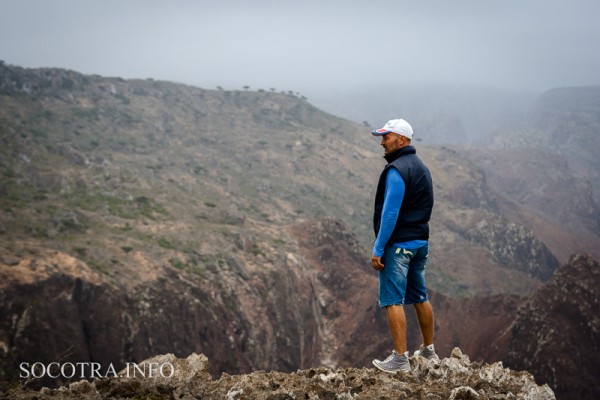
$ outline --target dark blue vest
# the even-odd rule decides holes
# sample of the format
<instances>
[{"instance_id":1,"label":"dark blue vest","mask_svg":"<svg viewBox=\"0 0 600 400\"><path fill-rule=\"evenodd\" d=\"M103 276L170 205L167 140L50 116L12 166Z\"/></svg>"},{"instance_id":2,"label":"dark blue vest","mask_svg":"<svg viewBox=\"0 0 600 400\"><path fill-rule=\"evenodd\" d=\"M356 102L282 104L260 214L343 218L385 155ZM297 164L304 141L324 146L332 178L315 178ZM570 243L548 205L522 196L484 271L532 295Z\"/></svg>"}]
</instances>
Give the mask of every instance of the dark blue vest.
<instances>
[{"instance_id":1,"label":"dark blue vest","mask_svg":"<svg viewBox=\"0 0 600 400\"><path fill-rule=\"evenodd\" d=\"M429 222L431 215L434 201L432 181L430 171L416 154L414 146L407 146L385 156L388 163L380 175L375 198L373 222L374 231L376 237L379 231L384 200L387 170L392 167L398 170L405 183L405 193L394 230L388 244L396 243L413 240L429 240Z\"/></svg>"}]
</instances>

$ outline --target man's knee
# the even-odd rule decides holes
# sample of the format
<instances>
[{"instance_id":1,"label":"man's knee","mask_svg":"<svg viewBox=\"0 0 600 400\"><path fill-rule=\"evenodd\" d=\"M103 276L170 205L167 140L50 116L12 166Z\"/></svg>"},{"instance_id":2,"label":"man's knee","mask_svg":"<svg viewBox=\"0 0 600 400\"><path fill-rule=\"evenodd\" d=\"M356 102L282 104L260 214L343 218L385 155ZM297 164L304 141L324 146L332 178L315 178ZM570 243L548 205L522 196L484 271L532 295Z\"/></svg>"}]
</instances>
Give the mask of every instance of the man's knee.
<instances>
[{"instance_id":1,"label":"man's knee","mask_svg":"<svg viewBox=\"0 0 600 400\"><path fill-rule=\"evenodd\" d=\"M423 302L413 304L414 307L417 312L425 311L428 312L432 312L433 310L430 302L428 300Z\"/></svg>"}]
</instances>

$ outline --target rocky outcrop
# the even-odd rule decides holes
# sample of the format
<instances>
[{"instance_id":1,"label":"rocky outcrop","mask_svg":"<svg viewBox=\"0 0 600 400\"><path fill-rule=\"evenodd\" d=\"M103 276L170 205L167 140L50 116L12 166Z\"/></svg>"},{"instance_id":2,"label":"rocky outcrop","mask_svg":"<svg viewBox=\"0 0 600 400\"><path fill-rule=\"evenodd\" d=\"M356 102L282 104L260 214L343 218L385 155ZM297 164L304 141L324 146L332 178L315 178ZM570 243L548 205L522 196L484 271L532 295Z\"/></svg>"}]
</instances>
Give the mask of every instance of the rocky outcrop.
<instances>
[{"instance_id":1,"label":"rocky outcrop","mask_svg":"<svg viewBox=\"0 0 600 400\"><path fill-rule=\"evenodd\" d=\"M142 365L152 363L173 365L173 373L157 374L154 378L126 377L125 372L121 372L119 377L99 379L91 382L81 381L56 389L45 389L33 391L22 388L14 389L7 394L12 399L103 399L108 398L199 399L254 399L258 400L291 399L409 399L417 398L431 400L488 399L516 399L555 400L554 392L546 385L538 386L529 373L513 371L503 367L502 363L482 364L473 363L456 347L449 357L438 361L431 361L418 357L411 357L412 371L405 373L392 375L373 369L332 369L323 367L301 370L291 373L257 371L246 375L233 375L223 374L218 380L213 380L208 371L208 359L203 355L193 354L184 359L179 359L171 354L156 356L139 364Z\"/></svg>"},{"instance_id":2,"label":"rocky outcrop","mask_svg":"<svg viewBox=\"0 0 600 400\"><path fill-rule=\"evenodd\" d=\"M465 233L466 237L475 242L482 244L484 248L488 248L493 258L502 265L526 272L544 281L548 280L559 265L558 261L543 243L538 240L531 230L522 225L511 222L497 215L489 214L484 218L474 225L472 229Z\"/></svg>"}]
</instances>

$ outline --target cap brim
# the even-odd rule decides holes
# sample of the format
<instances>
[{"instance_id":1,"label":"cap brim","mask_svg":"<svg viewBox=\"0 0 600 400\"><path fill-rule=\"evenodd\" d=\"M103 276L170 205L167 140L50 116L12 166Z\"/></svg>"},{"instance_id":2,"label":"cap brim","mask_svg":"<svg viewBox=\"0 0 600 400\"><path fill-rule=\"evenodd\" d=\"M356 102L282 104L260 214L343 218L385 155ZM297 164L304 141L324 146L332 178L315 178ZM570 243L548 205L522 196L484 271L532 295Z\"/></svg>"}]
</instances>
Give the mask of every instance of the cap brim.
<instances>
[{"instance_id":1,"label":"cap brim","mask_svg":"<svg viewBox=\"0 0 600 400\"><path fill-rule=\"evenodd\" d=\"M374 130L372 131L372 135L377 136L388 134L388 133L392 132L392 131L382 128L380 129Z\"/></svg>"}]
</instances>

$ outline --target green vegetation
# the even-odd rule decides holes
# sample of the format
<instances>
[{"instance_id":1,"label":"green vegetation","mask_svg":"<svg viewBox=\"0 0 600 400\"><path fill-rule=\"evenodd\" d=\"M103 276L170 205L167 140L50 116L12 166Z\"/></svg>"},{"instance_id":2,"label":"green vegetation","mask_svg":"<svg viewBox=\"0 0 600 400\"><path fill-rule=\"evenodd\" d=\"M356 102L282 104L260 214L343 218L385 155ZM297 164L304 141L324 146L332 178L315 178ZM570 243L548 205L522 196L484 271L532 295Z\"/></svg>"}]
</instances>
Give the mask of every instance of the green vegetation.
<instances>
[{"instance_id":1,"label":"green vegetation","mask_svg":"<svg viewBox=\"0 0 600 400\"><path fill-rule=\"evenodd\" d=\"M99 115L99 111L98 108L94 107L89 108L77 107L71 107L70 110L75 120L88 119L98 119Z\"/></svg>"},{"instance_id":2,"label":"green vegetation","mask_svg":"<svg viewBox=\"0 0 600 400\"><path fill-rule=\"evenodd\" d=\"M3 202L3 207L4 211L11 212L13 208L26 208L28 205L28 203L22 195L18 193L14 192L9 192L3 199L2 204Z\"/></svg>"},{"instance_id":3,"label":"green vegetation","mask_svg":"<svg viewBox=\"0 0 600 400\"><path fill-rule=\"evenodd\" d=\"M177 269L182 270L185 268L185 264L178 259L172 258L168 260L172 266Z\"/></svg>"},{"instance_id":4,"label":"green vegetation","mask_svg":"<svg viewBox=\"0 0 600 400\"><path fill-rule=\"evenodd\" d=\"M164 206L150 198L145 196L136 197L133 201L121 198L117 196L101 193L96 193L85 191L77 191L67 195L67 204L73 207L77 207L83 210L93 212L106 212L110 215L116 216L125 219L137 219L143 216L151 220L156 220L159 214L165 216L168 214Z\"/></svg>"},{"instance_id":5,"label":"green vegetation","mask_svg":"<svg viewBox=\"0 0 600 400\"><path fill-rule=\"evenodd\" d=\"M34 227L32 226L30 231L31 235L36 238L43 239L48 238L49 236L48 231L46 227Z\"/></svg>"},{"instance_id":6,"label":"green vegetation","mask_svg":"<svg viewBox=\"0 0 600 400\"><path fill-rule=\"evenodd\" d=\"M3 172L4 177L10 179L10 178L14 178L16 177L16 173L10 168L6 168Z\"/></svg>"},{"instance_id":7,"label":"green vegetation","mask_svg":"<svg viewBox=\"0 0 600 400\"><path fill-rule=\"evenodd\" d=\"M263 255L261 256L266 256L265 252L256 244L253 244L250 250L250 251L254 256Z\"/></svg>"},{"instance_id":8,"label":"green vegetation","mask_svg":"<svg viewBox=\"0 0 600 400\"><path fill-rule=\"evenodd\" d=\"M158 241L158 245L163 248L171 250L175 249L175 245L172 243L167 239L163 237L160 237Z\"/></svg>"},{"instance_id":9,"label":"green vegetation","mask_svg":"<svg viewBox=\"0 0 600 400\"><path fill-rule=\"evenodd\" d=\"M129 223L130 222L126 222L124 226L120 227L119 230L123 232L129 232L133 229Z\"/></svg>"},{"instance_id":10,"label":"green vegetation","mask_svg":"<svg viewBox=\"0 0 600 400\"><path fill-rule=\"evenodd\" d=\"M145 196L140 196L135 199L136 204L137 203L140 214L150 219L155 220L154 213L156 213L164 215L168 214L165 208L160 204Z\"/></svg>"},{"instance_id":11,"label":"green vegetation","mask_svg":"<svg viewBox=\"0 0 600 400\"><path fill-rule=\"evenodd\" d=\"M198 264L198 260L194 258L188 259L186 263L182 261L178 258L170 258L169 263L175 268L181 271L184 271L193 275L197 277L201 280L205 279L206 272L204 267Z\"/></svg>"},{"instance_id":12,"label":"green vegetation","mask_svg":"<svg viewBox=\"0 0 600 400\"><path fill-rule=\"evenodd\" d=\"M80 257L85 257L87 250L85 247L76 247L72 250Z\"/></svg>"},{"instance_id":13,"label":"green vegetation","mask_svg":"<svg viewBox=\"0 0 600 400\"><path fill-rule=\"evenodd\" d=\"M39 128L31 128L30 131L33 138L38 140L41 139L48 139L48 134L46 131Z\"/></svg>"},{"instance_id":14,"label":"green vegetation","mask_svg":"<svg viewBox=\"0 0 600 400\"><path fill-rule=\"evenodd\" d=\"M94 260L90 259L86 261L87 264L91 269L100 273L103 275L109 275L109 271L107 270L105 266Z\"/></svg>"},{"instance_id":15,"label":"green vegetation","mask_svg":"<svg viewBox=\"0 0 600 400\"><path fill-rule=\"evenodd\" d=\"M441 273L434 273L430 272L428 276L428 282L430 287L435 290L442 293L453 293L453 296L465 298L469 297L473 294L469 290L468 286L463 283L463 281L454 276L448 275Z\"/></svg>"}]
</instances>

